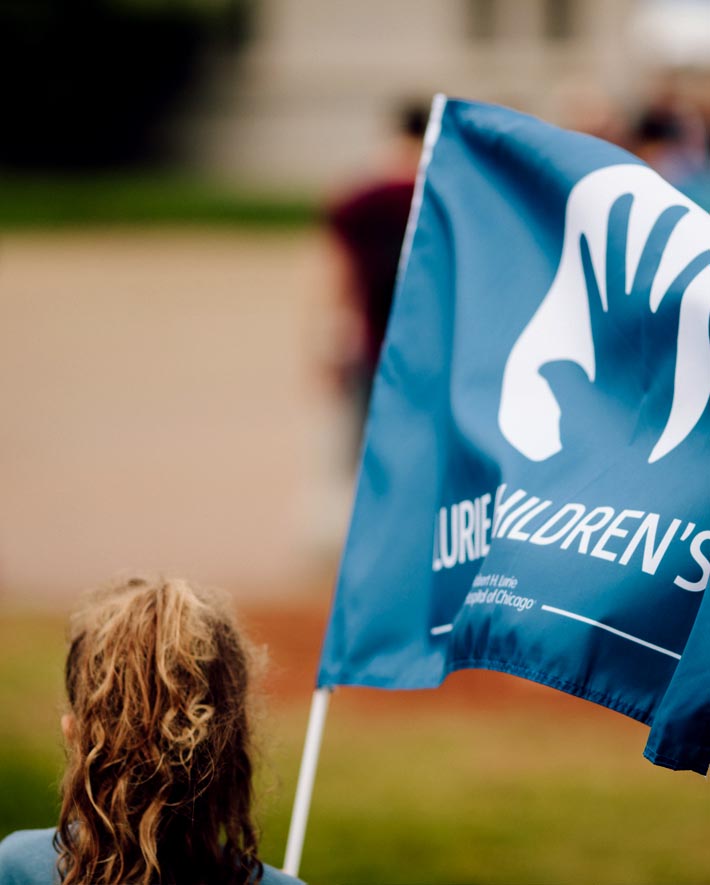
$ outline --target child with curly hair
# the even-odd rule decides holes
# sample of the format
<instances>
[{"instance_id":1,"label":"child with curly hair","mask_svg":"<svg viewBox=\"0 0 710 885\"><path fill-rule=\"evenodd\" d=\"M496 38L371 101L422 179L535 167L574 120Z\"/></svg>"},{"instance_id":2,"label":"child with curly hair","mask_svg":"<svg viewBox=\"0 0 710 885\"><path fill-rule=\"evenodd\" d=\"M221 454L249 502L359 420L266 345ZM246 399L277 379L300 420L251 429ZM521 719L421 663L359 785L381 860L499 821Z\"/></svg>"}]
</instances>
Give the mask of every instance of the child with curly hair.
<instances>
[{"instance_id":1,"label":"child with curly hair","mask_svg":"<svg viewBox=\"0 0 710 885\"><path fill-rule=\"evenodd\" d=\"M244 648L225 606L216 597L179 580L134 578L94 594L72 620L65 676L70 710L62 719L68 757L62 788L62 803L58 829L22 831L12 834L0 846L0 885L117 885L124 882L139 885L294 885L297 881L259 861L257 835L252 815L252 738L247 701L248 663Z\"/></svg>"}]
</instances>

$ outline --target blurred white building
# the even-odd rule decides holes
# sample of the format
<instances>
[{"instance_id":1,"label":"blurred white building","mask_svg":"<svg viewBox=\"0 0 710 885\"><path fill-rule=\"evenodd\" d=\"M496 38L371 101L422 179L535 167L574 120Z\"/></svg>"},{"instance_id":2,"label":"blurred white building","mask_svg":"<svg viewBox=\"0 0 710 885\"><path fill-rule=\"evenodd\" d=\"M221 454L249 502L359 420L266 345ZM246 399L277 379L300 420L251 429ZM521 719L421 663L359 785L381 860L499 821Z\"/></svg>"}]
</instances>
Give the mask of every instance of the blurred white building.
<instances>
[{"instance_id":1,"label":"blurred white building","mask_svg":"<svg viewBox=\"0 0 710 885\"><path fill-rule=\"evenodd\" d=\"M634 21L633 36L635 42L670 67L686 69L690 67L707 71L710 66L710 0L644 0Z\"/></svg>"},{"instance_id":2,"label":"blurred white building","mask_svg":"<svg viewBox=\"0 0 710 885\"><path fill-rule=\"evenodd\" d=\"M574 115L603 113L604 101L624 100L634 88L634 67L628 44L631 19L637 0L346 0L258 0L255 37L245 53L234 61L224 60L217 75L218 90L207 108L201 109L190 153L214 172L260 188L269 187L312 191L329 185L366 163L387 134L392 111L404 99L429 99L435 92L508 104L552 120L575 124Z\"/></svg>"}]
</instances>

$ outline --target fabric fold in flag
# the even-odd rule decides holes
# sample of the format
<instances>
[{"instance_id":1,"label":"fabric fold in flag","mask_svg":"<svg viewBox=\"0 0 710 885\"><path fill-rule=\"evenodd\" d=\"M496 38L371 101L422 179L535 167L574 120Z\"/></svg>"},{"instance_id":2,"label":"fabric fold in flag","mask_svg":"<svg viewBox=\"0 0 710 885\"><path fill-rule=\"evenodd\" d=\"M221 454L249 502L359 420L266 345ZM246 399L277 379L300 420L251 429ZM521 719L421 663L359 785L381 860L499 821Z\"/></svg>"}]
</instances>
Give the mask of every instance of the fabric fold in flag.
<instances>
[{"instance_id":1,"label":"fabric fold in flag","mask_svg":"<svg viewBox=\"0 0 710 885\"><path fill-rule=\"evenodd\" d=\"M439 98L432 115L389 325L373 394L356 497L318 674L318 686L357 685L396 689L436 687L453 669L486 668L525 677L609 707L652 726L645 755L656 764L706 773L710 760L710 609L705 593L710 575L710 500L707 464L710 441L710 216L636 158L617 147L499 107Z\"/></svg>"}]
</instances>

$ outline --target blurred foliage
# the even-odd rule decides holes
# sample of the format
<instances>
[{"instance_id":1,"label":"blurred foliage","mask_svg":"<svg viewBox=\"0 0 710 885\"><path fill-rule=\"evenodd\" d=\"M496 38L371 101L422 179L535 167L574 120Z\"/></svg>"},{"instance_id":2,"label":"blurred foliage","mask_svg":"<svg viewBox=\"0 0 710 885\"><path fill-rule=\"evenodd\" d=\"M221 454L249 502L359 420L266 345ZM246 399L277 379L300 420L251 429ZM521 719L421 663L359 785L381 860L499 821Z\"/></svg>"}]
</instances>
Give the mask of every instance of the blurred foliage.
<instances>
[{"instance_id":1,"label":"blurred foliage","mask_svg":"<svg viewBox=\"0 0 710 885\"><path fill-rule=\"evenodd\" d=\"M224 185L166 175L147 176L124 174L119 176L28 177L24 176L0 177L0 228L87 226L111 224L129 225L174 224L209 224L287 228L309 223L317 219L317 207L310 199L295 197L280 197L230 190Z\"/></svg>"},{"instance_id":2,"label":"blurred foliage","mask_svg":"<svg viewBox=\"0 0 710 885\"><path fill-rule=\"evenodd\" d=\"M200 14L225 16L234 6L233 0L110 0L113 6L126 9L145 10L157 10L163 12L181 8L198 12Z\"/></svg>"},{"instance_id":3,"label":"blurred foliage","mask_svg":"<svg viewBox=\"0 0 710 885\"><path fill-rule=\"evenodd\" d=\"M28 746L23 742L1 740L0 745L0 828L4 834L15 830L48 827L56 823L59 813L59 786L62 768L62 753L58 750L52 752L48 741L46 747Z\"/></svg>"},{"instance_id":4,"label":"blurred foliage","mask_svg":"<svg viewBox=\"0 0 710 885\"><path fill-rule=\"evenodd\" d=\"M58 722L62 711L62 677L65 648L63 620L54 616L4 616L0 622L0 704L6 712L0 719L0 831L4 834L15 829L52 825L58 814L58 787L62 769L63 754Z\"/></svg>"},{"instance_id":5,"label":"blurred foliage","mask_svg":"<svg viewBox=\"0 0 710 885\"><path fill-rule=\"evenodd\" d=\"M577 701L578 714L560 718L553 701L526 709L493 709L472 701L458 712L443 708L415 717L404 693L387 693L387 704L367 702L367 691L337 691L330 710L307 835L301 876L312 885L373 882L404 885L454 883L592 885L602 882L642 885L692 885L710 881L710 855L707 849L710 803L706 781L696 775L656 769L640 757L647 729L614 713ZM16 828L48 826L57 818L56 786L60 764L58 716L61 708L62 620L54 618L5 617L0 625L0 696L5 714L0 722L0 837ZM259 789L263 858L275 866L281 864L307 716L308 696L300 704L279 704L259 726L265 743Z\"/></svg>"},{"instance_id":6,"label":"blurred foliage","mask_svg":"<svg viewBox=\"0 0 710 885\"><path fill-rule=\"evenodd\" d=\"M189 90L200 81L208 51L221 42L236 48L248 37L252 0L65 0L4 0L0 5L0 80L2 84L3 125L0 140L0 165L49 169L111 166L156 160L170 152L161 125Z\"/></svg>"}]
</instances>

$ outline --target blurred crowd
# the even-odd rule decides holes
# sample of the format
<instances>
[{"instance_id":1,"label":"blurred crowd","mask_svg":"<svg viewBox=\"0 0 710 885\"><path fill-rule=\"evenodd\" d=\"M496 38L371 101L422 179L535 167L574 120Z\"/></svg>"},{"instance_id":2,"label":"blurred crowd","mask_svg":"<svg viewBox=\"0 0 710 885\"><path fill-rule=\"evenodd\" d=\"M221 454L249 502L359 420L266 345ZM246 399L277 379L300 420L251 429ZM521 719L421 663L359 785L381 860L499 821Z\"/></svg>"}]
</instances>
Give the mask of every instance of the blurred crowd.
<instances>
[{"instance_id":1,"label":"blurred crowd","mask_svg":"<svg viewBox=\"0 0 710 885\"><path fill-rule=\"evenodd\" d=\"M627 111L602 99L592 102L583 101L569 113L569 127L600 137L617 144L638 156L667 180L706 209L710 208L710 96L704 101L702 94L690 95L670 78L663 82L640 107Z\"/></svg>"}]
</instances>

